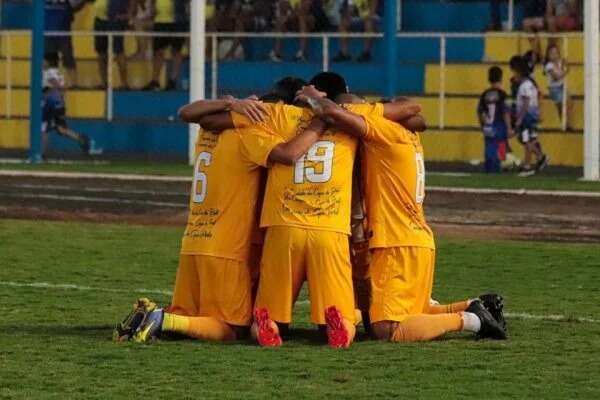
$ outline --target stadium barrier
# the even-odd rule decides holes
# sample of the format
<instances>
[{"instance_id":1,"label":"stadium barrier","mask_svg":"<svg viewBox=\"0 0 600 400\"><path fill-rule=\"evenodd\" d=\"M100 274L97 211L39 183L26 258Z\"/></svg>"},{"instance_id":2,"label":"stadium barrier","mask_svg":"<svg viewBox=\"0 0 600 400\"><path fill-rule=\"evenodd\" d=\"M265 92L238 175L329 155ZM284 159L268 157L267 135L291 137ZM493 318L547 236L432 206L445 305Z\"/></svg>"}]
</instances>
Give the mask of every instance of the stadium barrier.
<instances>
[{"instance_id":1,"label":"stadium barrier","mask_svg":"<svg viewBox=\"0 0 600 400\"><path fill-rule=\"evenodd\" d=\"M545 42L550 38L560 39L562 56L574 64L572 72L566 82L564 91L575 95L573 130L580 131L583 127L583 121L581 97L584 93L582 64L583 58L582 33L573 33L529 35L521 32L467 33L411 33L399 32L396 43L400 46L399 74L407 74L396 92L416 97L424 106L424 112L431 126L439 131L457 135L461 132L479 130L475 112L477 97L487 85L486 70L492 62L502 65L505 72L505 88L508 80L507 62L511 55L524 53L529 47L528 41L535 37ZM279 71L308 76L320 70L336 70L347 76L351 87L364 94L381 95L381 74L377 75L378 61L368 64L330 62L338 39L344 36L354 41L372 37L376 42L375 47L382 55L381 42L382 34L299 33L236 33L208 32L206 41L211 50L207 58L206 92L214 99L226 91L239 95L245 94L243 88L237 92L230 85L240 71L265 75L270 82L279 76L274 71ZM107 90L76 91L78 100L86 97L92 105L102 101L102 107L86 109L82 103L70 108L70 117L111 121L115 121L115 83L118 79L113 70L113 43L116 36L124 36L130 48L135 37L189 37L188 33L116 32L73 31L69 32L46 32L47 36L72 36L76 54L83 54L88 61L96 56L92 44L94 35L107 36ZM8 122L17 117L26 117L28 77L28 44L26 31L0 31L4 68L4 107L0 106L0 111ZM219 60L219 42L237 39L263 41L278 38L290 41L305 37L311 40L312 56L308 63L284 63L275 69L275 64L255 62L223 62ZM543 107L549 116L542 127L554 134L567 131L567 120L557 118L551 104L546 100ZM467 149L459 149L449 161L461 160L465 161L480 151L471 146ZM561 137L555 146L559 147L566 143L576 144L578 139ZM566 164L579 164L578 157L565 159ZM538 72L536 76L543 87L546 79ZM173 113L166 115L154 115L167 120L173 117ZM562 110L566 111L567 96L563 96ZM93 69L87 69L89 75L98 70L94 63ZM177 101L186 102L182 91ZM448 135L445 140L455 142ZM261 91L265 87L255 87ZM21 138L18 143L26 142Z\"/></svg>"}]
</instances>

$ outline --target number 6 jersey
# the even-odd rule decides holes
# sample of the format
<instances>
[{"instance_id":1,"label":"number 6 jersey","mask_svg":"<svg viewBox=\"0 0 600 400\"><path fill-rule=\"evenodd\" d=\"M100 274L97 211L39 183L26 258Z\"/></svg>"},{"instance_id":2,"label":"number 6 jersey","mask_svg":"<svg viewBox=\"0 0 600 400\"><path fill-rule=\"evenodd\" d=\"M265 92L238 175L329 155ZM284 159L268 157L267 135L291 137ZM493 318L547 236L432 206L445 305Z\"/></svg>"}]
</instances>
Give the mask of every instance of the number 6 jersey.
<instances>
[{"instance_id":1,"label":"number 6 jersey","mask_svg":"<svg viewBox=\"0 0 600 400\"><path fill-rule=\"evenodd\" d=\"M244 134L242 130L226 130L219 135L206 131L200 131L195 148L196 159L190 199L190 207L187 226L183 236L181 254L206 255L243 261L247 260L252 236L256 226L256 208L262 168L244 157L243 145L240 138Z\"/></svg>"},{"instance_id":2,"label":"number 6 jersey","mask_svg":"<svg viewBox=\"0 0 600 400\"><path fill-rule=\"evenodd\" d=\"M261 227L276 226L292 226L350 234L350 214L353 164L357 145L356 140L338 131L328 130L322 134L319 140L293 165L274 164L270 165L261 218ZM249 134L242 135L242 139L249 154L248 158L260 165L267 166L268 155L275 145L290 140L310 123L312 116L311 110L280 104L268 105L270 111L266 120L253 126L261 129ZM250 122L240 114L231 113L236 127L248 126Z\"/></svg>"}]
</instances>

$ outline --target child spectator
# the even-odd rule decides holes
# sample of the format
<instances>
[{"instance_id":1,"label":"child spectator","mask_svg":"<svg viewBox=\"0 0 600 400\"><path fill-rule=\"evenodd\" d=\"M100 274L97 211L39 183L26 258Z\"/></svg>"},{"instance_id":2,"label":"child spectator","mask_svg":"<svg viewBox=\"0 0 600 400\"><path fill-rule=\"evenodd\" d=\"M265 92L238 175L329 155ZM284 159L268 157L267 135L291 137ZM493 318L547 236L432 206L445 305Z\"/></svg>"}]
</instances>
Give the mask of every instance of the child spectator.
<instances>
[{"instance_id":1,"label":"child spectator","mask_svg":"<svg viewBox=\"0 0 600 400\"><path fill-rule=\"evenodd\" d=\"M44 55L43 88L42 119L42 149L43 155L46 154L49 133L54 131L60 135L77 142L83 152L88 155L92 144L87 135L77 133L67 127L66 116L66 108L64 98L64 77L58 66L58 53L54 52L49 52Z\"/></svg>"},{"instance_id":2,"label":"child spectator","mask_svg":"<svg viewBox=\"0 0 600 400\"><path fill-rule=\"evenodd\" d=\"M372 33L376 31L381 18L377 12L383 10L378 7L384 3L377 0L347 0L342 8L342 16L339 28L340 33L346 33L350 31L363 31L366 33ZM349 39L346 37L340 37L340 48L339 53L331 60L335 62L342 62L351 60L349 53ZM367 62L371 61L371 52L374 41L374 38L366 38L363 51L356 60L359 62Z\"/></svg>"},{"instance_id":3,"label":"child spectator","mask_svg":"<svg viewBox=\"0 0 600 400\"><path fill-rule=\"evenodd\" d=\"M488 80L491 86L486 90L481 95L477 110L484 137L485 172L490 173L497 173L501 171L501 161L506 160L506 151L508 138L514 136L511 126L510 108L507 104L507 95L502 88L502 69L497 66L492 66L488 72Z\"/></svg>"},{"instance_id":4,"label":"child spectator","mask_svg":"<svg viewBox=\"0 0 600 400\"><path fill-rule=\"evenodd\" d=\"M315 24L315 19L312 13L313 0L278 0L276 4L274 31L279 32L297 31L301 33L306 33L312 30ZM308 38L302 36L299 40L299 48L294 57L294 61L306 61L305 55L308 42ZM274 46L270 53L270 59L275 62L282 62L281 54L282 42L282 38L275 38Z\"/></svg>"},{"instance_id":5,"label":"child spectator","mask_svg":"<svg viewBox=\"0 0 600 400\"><path fill-rule=\"evenodd\" d=\"M562 58L559 50L557 44L550 44L547 49L546 56L546 61L544 71L548 81L549 94L557 109L559 116L562 121L563 99L565 93L564 80L569 71L569 67L566 60ZM570 100L567 94L566 101L566 108L567 112L565 117L567 122L569 121L569 114Z\"/></svg>"},{"instance_id":6,"label":"child spectator","mask_svg":"<svg viewBox=\"0 0 600 400\"><path fill-rule=\"evenodd\" d=\"M529 76L529 68L525 59L520 56L511 60L511 69L513 73L513 79L517 86L516 95L516 112L515 129L518 135L519 141L525 146L525 158L520 176L530 176L540 171L547 166L549 160L547 156L543 153L541 145L538 140L537 127L539 120L539 92L535 83ZM536 155L536 161L535 168L531 166L532 153Z\"/></svg>"}]
</instances>

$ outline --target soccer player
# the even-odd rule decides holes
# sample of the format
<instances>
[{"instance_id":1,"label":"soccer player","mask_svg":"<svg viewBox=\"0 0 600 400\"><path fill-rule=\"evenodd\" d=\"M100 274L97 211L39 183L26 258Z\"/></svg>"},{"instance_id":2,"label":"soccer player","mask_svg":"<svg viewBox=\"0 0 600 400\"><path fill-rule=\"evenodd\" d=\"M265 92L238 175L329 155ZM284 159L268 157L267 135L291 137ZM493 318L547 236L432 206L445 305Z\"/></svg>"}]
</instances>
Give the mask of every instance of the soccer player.
<instances>
[{"instance_id":1,"label":"soccer player","mask_svg":"<svg viewBox=\"0 0 600 400\"><path fill-rule=\"evenodd\" d=\"M540 119L539 112L539 93L537 85L528 77L529 73L529 68L526 61L522 58L516 58L510 65L513 74L513 78L517 85L516 102L516 119L515 126L519 140L525 148L525 159L522 168L521 176L530 176L540 171L547 166L549 160L547 156L543 153L541 145L538 140L537 125ZM532 154L535 154L537 162L533 168L531 165Z\"/></svg>"},{"instance_id":2,"label":"soccer player","mask_svg":"<svg viewBox=\"0 0 600 400\"><path fill-rule=\"evenodd\" d=\"M372 301L370 312L373 334L376 339L398 342L410 342L434 339L449 332L465 330L475 332L481 337L506 339L501 298L495 295L486 295L481 299L472 299L448 305L430 305L435 257L435 245L432 232L425 220L422 204L425 196L425 174L423 152L419 136L393 121L384 117L383 104L364 105L375 108L375 112L360 116L347 111L330 100L313 97L311 103L315 105L315 114L326 120L334 120L339 128L362 139L364 146L363 166L370 240L371 256L370 266ZM485 307L483 301L493 310L496 317Z\"/></svg>"},{"instance_id":3,"label":"soccer player","mask_svg":"<svg viewBox=\"0 0 600 400\"><path fill-rule=\"evenodd\" d=\"M352 342L355 332L354 302L348 240L350 229L350 214L352 171L357 141L336 129L326 131L318 142L295 165L287 166L278 164L270 166L261 222L261 226L267 228L261 267L261 273L256 303L254 332L260 344L274 346L282 344L278 324L289 324L292 308L304 280L308 281L311 306L311 322L326 327L329 345L333 347L348 347ZM271 108L270 116L261 124L255 125L263 129L264 134L255 136L256 160L264 163L271 148L295 133L298 125L302 125L311 113L302 108L276 105ZM245 126L249 122L233 113L216 119L210 116L201 123L205 128L214 129L232 126ZM346 93L347 87L342 77L332 73L323 73L312 79L329 83L332 92ZM399 107L392 105L391 112L397 112Z\"/></svg>"},{"instance_id":4,"label":"soccer player","mask_svg":"<svg viewBox=\"0 0 600 400\"><path fill-rule=\"evenodd\" d=\"M203 131L196 144L196 160L190 200L190 211L183 239L172 304L168 309L157 308L155 304L146 299L139 299L132 313L115 329L115 339L145 342L165 332L174 332L198 339L217 341L231 341L244 337L252 319L252 282L249 262L251 241L254 230L261 175L261 168L250 159L246 138L253 136L249 130L227 130L219 134ZM257 122L264 116L264 107L259 101L230 99L196 102L183 107L178 114L185 122L196 122L203 115L226 110L236 111ZM269 154L269 162L293 163L316 141L325 124L316 119L307 121L306 128L287 143L278 143ZM292 99L296 90L304 83L300 80L288 80L276 84L269 99Z\"/></svg>"},{"instance_id":5,"label":"soccer player","mask_svg":"<svg viewBox=\"0 0 600 400\"><path fill-rule=\"evenodd\" d=\"M43 90L42 117L43 117L42 132L43 154L46 154L48 143L48 135L53 131L66 138L75 141L85 154L89 154L93 144L87 135L76 132L68 127L66 119L66 105L64 97L65 83L64 77L58 66L59 61L57 52L49 52L44 55Z\"/></svg>"},{"instance_id":6,"label":"soccer player","mask_svg":"<svg viewBox=\"0 0 600 400\"><path fill-rule=\"evenodd\" d=\"M485 90L482 94L479 101L477 111L484 137L485 172L490 173L499 173L501 170L501 161L505 160L507 139L515 135L511 127L511 121L510 108L506 103L507 95L502 88L502 69L497 66L492 66L488 72L488 77L491 87Z\"/></svg>"}]
</instances>

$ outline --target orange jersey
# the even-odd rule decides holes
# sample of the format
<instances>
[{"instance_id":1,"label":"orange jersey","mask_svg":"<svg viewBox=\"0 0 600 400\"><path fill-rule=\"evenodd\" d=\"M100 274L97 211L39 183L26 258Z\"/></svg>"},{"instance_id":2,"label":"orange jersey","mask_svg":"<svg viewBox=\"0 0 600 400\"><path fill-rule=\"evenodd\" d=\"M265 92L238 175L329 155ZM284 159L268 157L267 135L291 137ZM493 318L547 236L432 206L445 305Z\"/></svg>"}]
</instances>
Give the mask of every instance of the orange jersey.
<instances>
[{"instance_id":1,"label":"orange jersey","mask_svg":"<svg viewBox=\"0 0 600 400\"><path fill-rule=\"evenodd\" d=\"M356 149L356 140L337 131L327 130L321 137L295 165L274 164L270 166L261 219L261 227L276 226L291 226L325 230L350 234L350 217L352 170ZM310 123L313 113L309 110L279 103L268 106L269 112L266 120L253 126L261 129L249 135L242 135L249 153L253 153L250 159L260 165L267 166L269 152L279 143L287 142ZM249 121L238 114L232 113L235 127L249 126Z\"/></svg>"},{"instance_id":2,"label":"orange jersey","mask_svg":"<svg viewBox=\"0 0 600 400\"><path fill-rule=\"evenodd\" d=\"M260 184L261 167L248 160L241 138L244 134L243 130L227 130L218 135L205 131L201 132L196 143L196 159L190 201L190 208L187 225L182 242L181 254L207 255L245 261L248 257L252 236L255 230L257 200Z\"/></svg>"},{"instance_id":3,"label":"orange jersey","mask_svg":"<svg viewBox=\"0 0 600 400\"><path fill-rule=\"evenodd\" d=\"M383 117L383 107L379 116L372 114L365 117L367 124L367 134L364 139L363 176L365 188L369 229L373 235L370 240L370 248L381 248L401 246L409 246L435 248L433 234L425 220L423 205L425 194L425 172L423 150L418 134L409 131L400 125Z\"/></svg>"}]
</instances>

